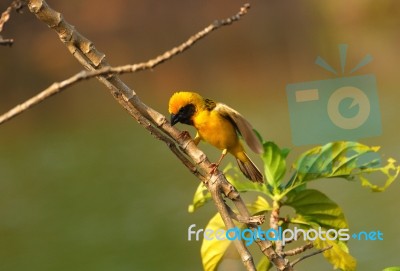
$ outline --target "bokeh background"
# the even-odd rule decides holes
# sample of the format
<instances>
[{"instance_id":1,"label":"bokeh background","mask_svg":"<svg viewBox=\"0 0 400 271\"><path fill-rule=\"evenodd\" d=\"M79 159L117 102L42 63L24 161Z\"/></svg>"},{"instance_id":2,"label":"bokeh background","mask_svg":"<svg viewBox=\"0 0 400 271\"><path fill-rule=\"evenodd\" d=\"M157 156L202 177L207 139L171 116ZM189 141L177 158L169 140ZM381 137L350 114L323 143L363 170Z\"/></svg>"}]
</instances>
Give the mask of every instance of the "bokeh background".
<instances>
[{"instance_id":1,"label":"bokeh background","mask_svg":"<svg viewBox=\"0 0 400 271\"><path fill-rule=\"evenodd\" d=\"M216 210L212 204L191 215L186 211L198 182L177 160L163 143L154 139L131 118L114 100L106 89L94 79L78 84L0 127L0 270L99 270L202 270L199 251L201 243L187 240L187 227L192 224L203 227ZM290 83L336 78L333 74L313 64L319 54L336 69L340 68L338 44L348 43L347 72L367 54L374 56L374 61L359 70L357 74L376 74L383 130L382 136L361 139L362 143L381 146L382 157L400 158L398 137L399 89L400 2L393 0L377 1L369 0L337 1L297 0L275 1L252 1L251 11L239 22L216 31L186 52L150 71L121 76L136 91L142 100L162 113L167 114L167 100L175 90L195 90L210 98L227 103L244 114L266 139L274 141L280 146L293 148L288 160L293 162L296 156L312 146L295 147L292 143L285 86ZM178 44L216 19L234 15L243 1L181 1L129 0L103 1L96 0L72 1L48 0L49 5L58 11L85 36L90 38L113 66L148 60ZM2 33L3 37L16 39L12 48L0 47L0 110L4 112L48 86L53 82L63 80L82 69L53 32L26 10L22 15L13 14ZM385 236L383 241L349 241L350 252L358 259L358 270L371 271L398 264L400 256L398 180L385 193L372 193L355 182L334 179L312 184L341 205L353 231L381 230ZM319 254L298 265L299 270L332 270L331 266ZM220 153L202 143L202 148L215 160ZM2 0L0 10L4 11L10 1ZM239 263L228 270L243 270ZM253 157L261 167L260 159ZM224 163L234 160L228 157Z\"/></svg>"}]
</instances>

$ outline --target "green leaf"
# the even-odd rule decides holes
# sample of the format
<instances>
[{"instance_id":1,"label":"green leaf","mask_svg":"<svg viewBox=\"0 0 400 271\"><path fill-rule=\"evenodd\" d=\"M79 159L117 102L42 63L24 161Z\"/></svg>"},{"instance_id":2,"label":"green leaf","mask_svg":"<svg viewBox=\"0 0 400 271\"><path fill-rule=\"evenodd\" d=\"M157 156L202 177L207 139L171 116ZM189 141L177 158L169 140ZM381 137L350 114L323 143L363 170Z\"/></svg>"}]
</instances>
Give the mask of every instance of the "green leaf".
<instances>
[{"instance_id":1,"label":"green leaf","mask_svg":"<svg viewBox=\"0 0 400 271\"><path fill-rule=\"evenodd\" d=\"M340 269L344 271L352 271L356 270L357 263L354 257L352 257L349 253L348 247L344 242L326 239L325 241L317 238L313 243L316 248L321 249L331 246L333 247L323 252L324 257L333 265L334 269Z\"/></svg>"},{"instance_id":2,"label":"green leaf","mask_svg":"<svg viewBox=\"0 0 400 271\"><path fill-rule=\"evenodd\" d=\"M292 218L290 222L295 224L299 224L304 228L320 230L325 232L330 229L335 229L339 230L348 228L348 224L340 207L319 190L307 189L306 190L296 191L293 190L287 194L287 197L283 204L294 208L296 212L296 217ZM317 238L314 242L315 247L321 249L329 246L333 247L323 253L324 257L335 267L347 271L355 270L356 266L356 261L349 253L347 246L344 242L337 240L322 240Z\"/></svg>"},{"instance_id":3,"label":"green leaf","mask_svg":"<svg viewBox=\"0 0 400 271\"><path fill-rule=\"evenodd\" d=\"M398 267L388 267L382 270L383 271L400 271L400 266L396 266Z\"/></svg>"},{"instance_id":4,"label":"green leaf","mask_svg":"<svg viewBox=\"0 0 400 271\"><path fill-rule=\"evenodd\" d=\"M258 196L257 195L257 199L251 204L247 206L251 214L255 215L258 214L264 213L268 211L272 210L272 208L268 202L264 197Z\"/></svg>"},{"instance_id":5,"label":"green leaf","mask_svg":"<svg viewBox=\"0 0 400 271\"><path fill-rule=\"evenodd\" d=\"M293 191L287 194L287 198L283 202L283 204L294 208L296 212L296 217L292 218L290 222L303 225L308 225L313 227L317 225L323 228L332 229L339 229L348 228L348 224L345 218L342 210L339 206L320 191L311 189L308 189L300 191Z\"/></svg>"},{"instance_id":6,"label":"green leaf","mask_svg":"<svg viewBox=\"0 0 400 271\"><path fill-rule=\"evenodd\" d=\"M275 188L279 187L281 179L283 178L286 172L286 157L289 152L287 149L282 150L273 142L264 142L263 146L264 148L264 152L262 156L264 163L265 176L268 184Z\"/></svg>"},{"instance_id":7,"label":"green leaf","mask_svg":"<svg viewBox=\"0 0 400 271\"><path fill-rule=\"evenodd\" d=\"M221 240L217 240L215 237L215 233L219 230L226 230L225 225L219 213L218 213L212 217L205 228L213 230L213 236L212 240L208 240L204 238L202 243L201 250L201 254L203 266L205 271L212 270L216 270L216 269L222 260L231 243L232 243L229 239ZM252 215L257 214L263 213L271 209L267 201L263 197L260 196L250 205L248 207ZM239 225L239 223L235 223L238 228L243 229L246 225Z\"/></svg>"},{"instance_id":8,"label":"green leaf","mask_svg":"<svg viewBox=\"0 0 400 271\"><path fill-rule=\"evenodd\" d=\"M201 253L202 263L205 271L211 271L216 270L222 259L226 251L231 243L231 241L227 239L223 240L217 240L215 237L210 240L204 238L201 247ZM221 217L219 213L213 216L207 225L205 230L209 229L213 230L215 234L219 230L225 229L225 226Z\"/></svg>"},{"instance_id":9,"label":"green leaf","mask_svg":"<svg viewBox=\"0 0 400 271\"><path fill-rule=\"evenodd\" d=\"M263 256L262 258L257 265L257 266L256 270L261 271L266 271L270 270L273 266L267 257Z\"/></svg>"},{"instance_id":10,"label":"green leaf","mask_svg":"<svg viewBox=\"0 0 400 271\"><path fill-rule=\"evenodd\" d=\"M362 185L370 188L374 191L384 191L396 178L400 171L400 166L395 165L395 160L391 158L388 159L388 163L385 167L380 165L381 160L378 153L379 147L371 147L355 142L349 142L339 141L316 147L302 154L298 159L293 166L297 171L294 179L291 184L292 189L297 187L309 181L324 178L342 177L348 180L352 180L357 176L360 178ZM387 177L386 182L384 186L380 187L371 183L364 175L374 172L381 172Z\"/></svg>"},{"instance_id":11,"label":"green leaf","mask_svg":"<svg viewBox=\"0 0 400 271\"><path fill-rule=\"evenodd\" d=\"M390 158L386 161L388 162L386 166L379 168L366 169L365 171L369 173L375 172L376 171L380 171L385 175L387 176L387 179L384 185L381 187L371 183L368 179L360 175L359 177L361 181L362 186L370 188L374 192L382 192L388 188L392 182L396 179L400 171L400 166L395 165L396 161L392 158Z\"/></svg>"},{"instance_id":12,"label":"green leaf","mask_svg":"<svg viewBox=\"0 0 400 271\"><path fill-rule=\"evenodd\" d=\"M249 206L249 211L253 214L259 213L272 210L272 208L268 202L264 197L258 196L257 195L257 199Z\"/></svg>"},{"instance_id":13,"label":"green leaf","mask_svg":"<svg viewBox=\"0 0 400 271\"><path fill-rule=\"evenodd\" d=\"M201 182L196 190L194 195L193 202L190 206L189 204L188 211L190 213L192 213L211 199L211 195L205 185Z\"/></svg>"}]
</instances>

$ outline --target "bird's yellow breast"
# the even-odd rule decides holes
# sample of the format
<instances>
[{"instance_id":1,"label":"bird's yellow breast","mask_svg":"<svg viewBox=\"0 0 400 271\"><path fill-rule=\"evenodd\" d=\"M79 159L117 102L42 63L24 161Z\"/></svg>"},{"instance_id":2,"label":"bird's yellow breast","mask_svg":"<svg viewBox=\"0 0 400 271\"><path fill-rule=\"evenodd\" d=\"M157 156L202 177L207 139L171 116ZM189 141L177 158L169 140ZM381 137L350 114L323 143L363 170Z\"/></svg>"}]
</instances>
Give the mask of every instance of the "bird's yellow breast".
<instances>
[{"instance_id":1,"label":"bird's yellow breast","mask_svg":"<svg viewBox=\"0 0 400 271\"><path fill-rule=\"evenodd\" d=\"M243 150L238 138L235 128L231 122L227 119L221 116L217 111L213 110L201 110L201 111L196 113L196 114L193 118L194 125L202 139L212 145L222 150L225 149L232 153L235 153Z\"/></svg>"}]
</instances>

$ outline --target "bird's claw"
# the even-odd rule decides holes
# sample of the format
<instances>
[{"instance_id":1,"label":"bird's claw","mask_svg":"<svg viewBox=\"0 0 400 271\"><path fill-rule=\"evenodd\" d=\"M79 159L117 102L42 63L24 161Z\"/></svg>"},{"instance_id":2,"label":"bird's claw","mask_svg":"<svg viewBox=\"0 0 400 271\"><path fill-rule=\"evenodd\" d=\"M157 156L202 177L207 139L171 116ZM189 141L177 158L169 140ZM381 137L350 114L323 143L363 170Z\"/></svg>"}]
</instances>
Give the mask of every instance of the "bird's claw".
<instances>
[{"instance_id":1,"label":"bird's claw","mask_svg":"<svg viewBox=\"0 0 400 271\"><path fill-rule=\"evenodd\" d=\"M218 168L219 165L215 163L210 163L212 164L208 167L211 168L210 174L212 174L213 175Z\"/></svg>"},{"instance_id":2,"label":"bird's claw","mask_svg":"<svg viewBox=\"0 0 400 271\"><path fill-rule=\"evenodd\" d=\"M178 135L178 139L182 139L183 140L192 138L190 136L190 133L187 131L183 131Z\"/></svg>"}]
</instances>

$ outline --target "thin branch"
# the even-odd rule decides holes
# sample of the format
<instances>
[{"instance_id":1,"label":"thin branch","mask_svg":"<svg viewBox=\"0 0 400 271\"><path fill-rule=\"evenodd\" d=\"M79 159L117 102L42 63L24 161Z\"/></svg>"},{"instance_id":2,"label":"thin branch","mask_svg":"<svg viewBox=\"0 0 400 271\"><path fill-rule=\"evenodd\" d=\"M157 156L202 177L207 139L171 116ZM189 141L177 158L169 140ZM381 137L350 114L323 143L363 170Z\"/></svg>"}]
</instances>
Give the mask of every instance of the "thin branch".
<instances>
[{"instance_id":1,"label":"thin branch","mask_svg":"<svg viewBox=\"0 0 400 271\"><path fill-rule=\"evenodd\" d=\"M14 39L3 39L1 35L0 36L0 45L7 46L12 46L14 42Z\"/></svg>"},{"instance_id":2,"label":"thin branch","mask_svg":"<svg viewBox=\"0 0 400 271\"><path fill-rule=\"evenodd\" d=\"M300 247L292 249L293 250L289 250L283 253L286 256L292 256L297 255L304 252L305 251L314 247L315 246L311 243L308 243Z\"/></svg>"},{"instance_id":3,"label":"thin branch","mask_svg":"<svg viewBox=\"0 0 400 271\"><path fill-rule=\"evenodd\" d=\"M270 215L270 228L271 228L277 231L279 226L279 222L280 218L279 219L280 211L280 207L278 202L277 201L273 201L273 208ZM284 246L281 240L277 240L275 243L276 250L275 248L275 250L278 255L283 255L283 252Z\"/></svg>"},{"instance_id":4,"label":"thin branch","mask_svg":"<svg viewBox=\"0 0 400 271\"><path fill-rule=\"evenodd\" d=\"M64 89L74 83L71 82L76 82L75 76L68 79L58 83L54 83L50 86L38 94L22 103L14 107L5 113L0 116L0 124L10 120L14 117L22 113L30 108L35 105L60 92Z\"/></svg>"},{"instance_id":5,"label":"thin branch","mask_svg":"<svg viewBox=\"0 0 400 271\"><path fill-rule=\"evenodd\" d=\"M221 196L220 185L222 178L225 179L222 174L218 175L213 175L209 183L205 184L209 190L211 194L215 204L227 229L231 229L236 227L232 220L226 207L227 206L223 200ZM248 271L249 270L256 271L256 268L254 264L252 256L243 242L240 239L236 238L233 241L234 244L241 257L242 261ZM214 176L218 176L216 180Z\"/></svg>"},{"instance_id":6,"label":"thin branch","mask_svg":"<svg viewBox=\"0 0 400 271\"><path fill-rule=\"evenodd\" d=\"M0 32L2 32L4 24L9 20L11 11L12 11L12 5L10 5L2 14L0 18Z\"/></svg>"},{"instance_id":7,"label":"thin branch","mask_svg":"<svg viewBox=\"0 0 400 271\"><path fill-rule=\"evenodd\" d=\"M1 14L0 21L0 33L2 32L4 25L10 18L11 14L11 12L13 9L17 11L19 13L25 4L23 1L19 0L14 0L6 10ZM13 44L14 40L12 39L3 39L3 38L0 34L0 45L3 45L10 46Z\"/></svg>"},{"instance_id":8,"label":"thin branch","mask_svg":"<svg viewBox=\"0 0 400 271\"><path fill-rule=\"evenodd\" d=\"M331 249L334 246L329 246L325 248L324 248L309 254L301 257L293 261L291 264L292 267L303 260L304 260L315 255L322 253L327 250Z\"/></svg>"},{"instance_id":9,"label":"thin branch","mask_svg":"<svg viewBox=\"0 0 400 271\"><path fill-rule=\"evenodd\" d=\"M262 225L265 221L265 217L264 215L260 215L245 217L241 215L236 213L227 205L226 206L226 207L229 213L230 217L239 222L245 224L251 224Z\"/></svg>"},{"instance_id":10,"label":"thin branch","mask_svg":"<svg viewBox=\"0 0 400 271\"><path fill-rule=\"evenodd\" d=\"M275 266L279 271L292 271L294 270L287 259L285 259L283 255L277 253L274 248L273 244L267 240L266 236L259 236L263 237L263 241L261 238L256 238L255 241L259 247L261 251ZM231 198L236 207L241 215L245 217L250 217L251 215L246 206L244 202L241 198L239 193L235 190L227 195L234 195L236 196ZM258 225L255 223L251 223L246 226L251 230L258 230ZM226 187L222 187L225 189L230 186ZM225 191L224 193L226 193L226 189Z\"/></svg>"},{"instance_id":11,"label":"thin branch","mask_svg":"<svg viewBox=\"0 0 400 271\"><path fill-rule=\"evenodd\" d=\"M33 97L9 110L9 111L0 116L0 124L5 122L20 114L50 97L83 80L85 80L102 75L119 74L130 73L152 69L160 64L185 51L198 41L220 27L229 25L238 20L244 15L245 15L250 7L250 4L245 4L236 15L223 20L217 20L199 32L192 36L187 40L181 44L148 61L136 64L115 67L107 66L99 69L88 71L82 71L63 81L53 84L38 94ZM128 99L132 97L127 96Z\"/></svg>"}]
</instances>

